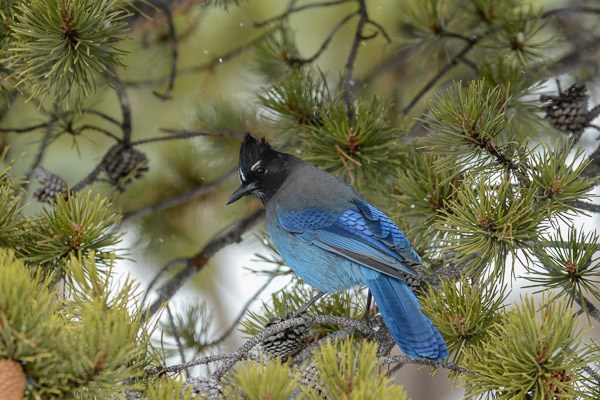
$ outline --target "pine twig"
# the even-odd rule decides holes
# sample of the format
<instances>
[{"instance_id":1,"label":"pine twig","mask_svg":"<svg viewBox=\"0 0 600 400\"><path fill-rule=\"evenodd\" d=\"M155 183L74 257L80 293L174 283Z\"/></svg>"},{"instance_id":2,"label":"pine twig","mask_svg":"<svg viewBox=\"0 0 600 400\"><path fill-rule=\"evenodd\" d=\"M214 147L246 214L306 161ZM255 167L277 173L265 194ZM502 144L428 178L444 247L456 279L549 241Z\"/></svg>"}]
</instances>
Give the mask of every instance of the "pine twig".
<instances>
[{"instance_id":1,"label":"pine twig","mask_svg":"<svg viewBox=\"0 0 600 400\"><path fill-rule=\"evenodd\" d=\"M440 68L436 75L428 81L412 99L407 106L406 106L401 110L402 115L407 115L433 86L445 75L453 68L473 49L480 39L477 37L469 40L469 41L460 52L450 59L447 64Z\"/></svg>"},{"instance_id":2,"label":"pine twig","mask_svg":"<svg viewBox=\"0 0 600 400\"><path fill-rule=\"evenodd\" d=\"M367 10L365 0L357 0L359 5L358 13L360 17L355 33L350 52L346 61L345 70L342 86L342 96L346 107L349 124L352 130L354 126L356 117L352 99L352 91L353 81L352 79L354 66L357 58L359 45L363 38L363 30L369 19Z\"/></svg>"},{"instance_id":3,"label":"pine twig","mask_svg":"<svg viewBox=\"0 0 600 400\"><path fill-rule=\"evenodd\" d=\"M36 169L41 163L44 157L50 141L53 132L49 129L47 129L40 143L40 146L26 176L27 178L25 182L23 183L22 188L27 191L31 182L33 176ZM26 199L24 196L21 201L21 205L25 204Z\"/></svg>"},{"instance_id":4,"label":"pine twig","mask_svg":"<svg viewBox=\"0 0 600 400\"><path fill-rule=\"evenodd\" d=\"M428 366L435 368L442 368L453 371L463 374L469 374L470 371L454 363L449 362L444 360L435 360L424 358L417 359L413 359L403 355L397 355L393 356L380 357L379 361L380 363L385 364L412 364Z\"/></svg>"},{"instance_id":5,"label":"pine twig","mask_svg":"<svg viewBox=\"0 0 600 400\"><path fill-rule=\"evenodd\" d=\"M309 64L313 62L321 56L323 52L327 49L333 38L342 27L358 14L357 13L353 13L348 15L338 22L330 32L326 38L322 43L319 49L311 56L307 58L292 59L291 62L303 65L304 64Z\"/></svg>"},{"instance_id":6,"label":"pine twig","mask_svg":"<svg viewBox=\"0 0 600 400\"><path fill-rule=\"evenodd\" d=\"M267 19L263 21L254 22L253 25L256 28L260 28L270 24L274 22L277 22L287 18L291 15L308 9L315 8L325 8L342 4L347 3L354 0L337 0L329 1L318 3L310 3L295 7L296 0L292 0L284 12L274 17Z\"/></svg>"},{"instance_id":7,"label":"pine twig","mask_svg":"<svg viewBox=\"0 0 600 400\"><path fill-rule=\"evenodd\" d=\"M573 300L580 306L582 311L585 309L587 311L587 315L588 315L593 318L598 322L600 323L600 309L599 309L585 297L581 296L572 296ZM583 297L583 301L582 302L581 297Z\"/></svg>"},{"instance_id":8,"label":"pine twig","mask_svg":"<svg viewBox=\"0 0 600 400\"><path fill-rule=\"evenodd\" d=\"M158 374L171 373L176 373L189 368L200 365L204 365L234 357L233 353L223 353L204 357L194 360L192 360L183 364L179 364L167 367L161 366L156 367L148 371L148 375L150 376Z\"/></svg>"},{"instance_id":9,"label":"pine twig","mask_svg":"<svg viewBox=\"0 0 600 400\"><path fill-rule=\"evenodd\" d=\"M210 378L218 382L239 360L246 358L251 350L257 345L269 337L290 328L303 325L322 324L333 324L355 330L368 337L373 337L374 332L365 322L347 318L329 315L320 315L314 316L304 315L299 317L288 319L268 327L258 334L248 340L234 352L232 353L232 357L228 358L223 365L216 370Z\"/></svg>"},{"instance_id":10,"label":"pine twig","mask_svg":"<svg viewBox=\"0 0 600 400\"><path fill-rule=\"evenodd\" d=\"M89 174L73 186L71 189L74 192L78 192L86 186L90 185L95 182L98 176L102 172L103 166L104 168L103 160L101 160Z\"/></svg>"},{"instance_id":11,"label":"pine twig","mask_svg":"<svg viewBox=\"0 0 600 400\"><path fill-rule=\"evenodd\" d=\"M175 140L198 137L202 137L206 136L211 137L219 137L223 138L230 137L242 137L245 132L229 131L231 130L222 129L215 131L199 131L179 130L167 128L160 128L161 132L171 133L173 135L167 136L162 136L137 140L131 142L131 146L136 146L155 142Z\"/></svg>"},{"instance_id":12,"label":"pine twig","mask_svg":"<svg viewBox=\"0 0 600 400\"><path fill-rule=\"evenodd\" d=\"M171 43L171 66L169 74L166 92L161 94L157 91L153 91L153 94L161 100L170 100L171 98L177 74L178 52L178 38L176 32L172 14L170 8L166 5L164 0L160 0L157 4L157 7L162 11L166 18L169 39Z\"/></svg>"},{"instance_id":13,"label":"pine twig","mask_svg":"<svg viewBox=\"0 0 600 400\"><path fill-rule=\"evenodd\" d=\"M600 205L586 202L580 200L576 200L569 203L569 204L579 209L580 209L596 213L600 213Z\"/></svg>"},{"instance_id":14,"label":"pine twig","mask_svg":"<svg viewBox=\"0 0 600 400\"><path fill-rule=\"evenodd\" d=\"M162 276L171 269L178 264L183 264L187 263L187 258L177 258L172 260L166 264L156 273L154 277L148 285L145 291L142 299L141 304L144 304L151 290Z\"/></svg>"},{"instance_id":15,"label":"pine twig","mask_svg":"<svg viewBox=\"0 0 600 400\"><path fill-rule=\"evenodd\" d=\"M37 129L46 128L50 126L55 122L57 121L57 118L52 118L52 119L46 122L25 127L15 128L17 127L4 128L0 127L0 133L28 133L37 130Z\"/></svg>"},{"instance_id":16,"label":"pine twig","mask_svg":"<svg viewBox=\"0 0 600 400\"><path fill-rule=\"evenodd\" d=\"M236 57L249 50L261 42L267 39L276 29L276 27L265 32L261 35L231 50L204 63L194 66L184 68L179 71L180 74L189 73L196 73L212 69L220 64L227 62Z\"/></svg>"},{"instance_id":17,"label":"pine twig","mask_svg":"<svg viewBox=\"0 0 600 400\"><path fill-rule=\"evenodd\" d=\"M180 335L178 331L178 329L175 323L173 315L169 306L167 304L166 309L170 327L173 331L173 335L176 343L179 355L181 359L182 364L186 363L183 345L181 342Z\"/></svg>"},{"instance_id":18,"label":"pine twig","mask_svg":"<svg viewBox=\"0 0 600 400\"><path fill-rule=\"evenodd\" d=\"M229 337L233 332L242 319L246 314L249 308L261 295L271 283L275 277L270 277L254 294L250 299L248 299L237 316L227 329L217 338L208 343L204 345L208 347L217 345L221 343Z\"/></svg>"}]
</instances>

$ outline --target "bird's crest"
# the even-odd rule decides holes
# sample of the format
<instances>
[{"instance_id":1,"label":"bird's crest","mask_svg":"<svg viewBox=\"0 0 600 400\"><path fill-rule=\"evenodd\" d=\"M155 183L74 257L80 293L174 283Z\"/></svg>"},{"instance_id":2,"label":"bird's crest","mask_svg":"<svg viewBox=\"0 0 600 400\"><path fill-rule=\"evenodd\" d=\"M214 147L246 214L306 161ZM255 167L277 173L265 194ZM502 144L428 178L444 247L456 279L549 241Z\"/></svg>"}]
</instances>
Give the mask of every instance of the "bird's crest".
<instances>
[{"instance_id":1,"label":"bird's crest","mask_svg":"<svg viewBox=\"0 0 600 400\"><path fill-rule=\"evenodd\" d=\"M277 154L263 136L260 140L255 138L248 133L246 133L240 148L240 156L239 171L240 179L242 182L246 181L249 173L255 169L260 164L267 165Z\"/></svg>"}]
</instances>

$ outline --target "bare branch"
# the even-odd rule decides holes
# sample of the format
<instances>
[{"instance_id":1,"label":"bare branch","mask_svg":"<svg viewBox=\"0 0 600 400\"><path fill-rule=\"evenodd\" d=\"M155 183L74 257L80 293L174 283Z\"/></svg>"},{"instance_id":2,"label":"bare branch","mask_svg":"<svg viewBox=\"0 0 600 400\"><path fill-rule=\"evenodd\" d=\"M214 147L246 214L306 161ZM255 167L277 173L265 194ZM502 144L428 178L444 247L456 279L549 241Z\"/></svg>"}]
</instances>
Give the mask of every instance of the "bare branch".
<instances>
[{"instance_id":1,"label":"bare branch","mask_svg":"<svg viewBox=\"0 0 600 400\"><path fill-rule=\"evenodd\" d=\"M436 83L462 60L464 56L470 52L478 42L479 38L473 38L466 44L460 52L450 59L450 61L440 69L433 78L429 80L417 94L412 99L406 107L402 111L402 115L407 115L415 106L419 101Z\"/></svg>"},{"instance_id":2,"label":"bare branch","mask_svg":"<svg viewBox=\"0 0 600 400\"><path fill-rule=\"evenodd\" d=\"M156 212L172 208L184 204L213 191L230 178L235 175L237 170L230 170L214 181L210 183L203 185L182 194L162 200L150 205L139 208L134 210L128 211L123 214L123 220L128 220L134 218L141 218Z\"/></svg>"},{"instance_id":3,"label":"bare branch","mask_svg":"<svg viewBox=\"0 0 600 400\"><path fill-rule=\"evenodd\" d=\"M232 353L232 357L228 358L223 365L214 372L211 378L217 381L221 379L225 373L231 369L239 360L246 358L250 351L257 345L269 337L290 328L303 325L322 324L333 324L355 330L367 337L373 337L374 332L370 326L362 321L357 321L353 319L329 315L320 315L314 316L304 315L302 316L285 320L266 328L260 333L254 336L247 341L234 352Z\"/></svg>"},{"instance_id":4,"label":"bare branch","mask_svg":"<svg viewBox=\"0 0 600 400\"><path fill-rule=\"evenodd\" d=\"M214 346L219 344L225 340L233 333L235 329L242 319L246 314L250 306L257 300L270 284L273 281L274 277L270 277L254 294L250 299L248 299L237 316L227 329L217 338L208 343L205 344L205 346Z\"/></svg>"},{"instance_id":5,"label":"bare branch","mask_svg":"<svg viewBox=\"0 0 600 400\"><path fill-rule=\"evenodd\" d=\"M435 360L423 358L417 359L413 359L403 355L396 355L394 356L390 356L379 358L379 362L383 364L412 364L428 366L435 368L442 368L464 374L469 374L470 371L456 364L443 360Z\"/></svg>"},{"instance_id":6,"label":"bare branch","mask_svg":"<svg viewBox=\"0 0 600 400\"><path fill-rule=\"evenodd\" d=\"M363 30L369 19L367 10L365 0L357 0L359 5L359 11L360 19L355 32L355 35L347 61L345 67L345 72L342 85L342 95L346 108L350 127L353 128L355 124L355 113L352 98L352 88L354 84L352 79L354 66L357 56L360 43L363 39Z\"/></svg>"},{"instance_id":7,"label":"bare branch","mask_svg":"<svg viewBox=\"0 0 600 400\"><path fill-rule=\"evenodd\" d=\"M333 0L333 1L318 3L311 3L305 4L294 8L295 1L291 1L286 11L281 14L263 21L256 22L252 25L257 28L263 27L274 22L277 22L287 18L292 14L309 9L314 8L323 8L340 5L354 0Z\"/></svg>"},{"instance_id":8,"label":"bare branch","mask_svg":"<svg viewBox=\"0 0 600 400\"><path fill-rule=\"evenodd\" d=\"M158 2L157 6L163 13L165 15L168 28L168 34L171 45L171 67L168 78L168 82L166 92L163 94L153 91L153 94L162 100L167 100L171 99L172 91L173 90L177 73L178 51L178 38L176 33L172 14L170 8L166 5L164 0Z\"/></svg>"},{"instance_id":9,"label":"bare branch","mask_svg":"<svg viewBox=\"0 0 600 400\"><path fill-rule=\"evenodd\" d=\"M160 131L173 134L170 136L163 136L132 141L130 145L134 146L157 142L184 139L189 138L206 136L213 137L243 137L244 132L240 132L223 129L216 131L199 131L179 130L167 128L160 128Z\"/></svg>"}]
</instances>

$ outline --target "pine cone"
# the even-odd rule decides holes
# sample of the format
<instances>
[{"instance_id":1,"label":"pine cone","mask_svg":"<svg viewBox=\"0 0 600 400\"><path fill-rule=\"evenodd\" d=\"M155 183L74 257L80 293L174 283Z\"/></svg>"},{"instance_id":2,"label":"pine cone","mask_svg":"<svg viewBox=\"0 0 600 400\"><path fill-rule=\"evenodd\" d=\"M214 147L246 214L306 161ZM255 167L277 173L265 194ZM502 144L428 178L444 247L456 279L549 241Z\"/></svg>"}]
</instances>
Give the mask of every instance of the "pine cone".
<instances>
[{"instance_id":1,"label":"pine cone","mask_svg":"<svg viewBox=\"0 0 600 400\"><path fill-rule=\"evenodd\" d=\"M59 195L65 199L68 195L68 184L59 176L50 172L43 168L38 166L34 171L34 175L36 178L42 185L39 189L35 191L34 196L39 202L49 202L56 199Z\"/></svg>"},{"instance_id":2,"label":"pine cone","mask_svg":"<svg viewBox=\"0 0 600 400\"><path fill-rule=\"evenodd\" d=\"M315 366L311 363L302 373L300 377L300 383L306 386L310 387L316 391L321 398L328 399L324 392L322 388L323 385L320 379L319 374Z\"/></svg>"},{"instance_id":3,"label":"pine cone","mask_svg":"<svg viewBox=\"0 0 600 400\"><path fill-rule=\"evenodd\" d=\"M277 333L265 339L261 344L261 348L266 352L274 356L279 357L284 361L300 352L306 345L306 336L308 332L308 328L305 326L296 326ZM283 321L285 320L283 319L275 317L269 320L265 327L271 326Z\"/></svg>"},{"instance_id":4,"label":"pine cone","mask_svg":"<svg viewBox=\"0 0 600 400\"><path fill-rule=\"evenodd\" d=\"M189 378L184 384L183 388L184 390L191 386L192 386L192 398L199 397L203 399L210 400L223 399L225 394L223 390L223 387L216 382L212 380L204 378Z\"/></svg>"},{"instance_id":5,"label":"pine cone","mask_svg":"<svg viewBox=\"0 0 600 400\"><path fill-rule=\"evenodd\" d=\"M3 400L21 400L24 398L25 386L25 376L21 364L16 361L9 359L2 359L0 362L0 398Z\"/></svg>"},{"instance_id":6,"label":"pine cone","mask_svg":"<svg viewBox=\"0 0 600 400\"><path fill-rule=\"evenodd\" d=\"M403 274L403 279L405 280L409 287L413 292L416 292L421 289L421 281L418 276L413 275L406 273L402 271L398 271L402 276Z\"/></svg>"},{"instance_id":7,"label":"pine cone","mask_svg":"<svg viewBox=\"0 0 600 400\"><path fill-rule=\"evenodd\" d=\"M540 95L540 101L547 104L541 108L545 113L545 118L549 120L552 126L561 132L572 133L578 137L589 124L590 118L588 108L588 96L586 92L586 87L582 85L574 84L565 91L559 90L559 96Z\"/></svg>"},{"instance_id":8,"label":"pine cone","mask_svg":"<svg viewBox=\"0 0 600 400\"><path fill-rule=\"evenodd\" d=\"M139 179L148 169L147 158L145 154L133 148L125 146L121 144L117 144L108 151L103 160L103 166L108 176L110 183L116 187L120 192L135 179Z\"/></svg>"}]
</instances>

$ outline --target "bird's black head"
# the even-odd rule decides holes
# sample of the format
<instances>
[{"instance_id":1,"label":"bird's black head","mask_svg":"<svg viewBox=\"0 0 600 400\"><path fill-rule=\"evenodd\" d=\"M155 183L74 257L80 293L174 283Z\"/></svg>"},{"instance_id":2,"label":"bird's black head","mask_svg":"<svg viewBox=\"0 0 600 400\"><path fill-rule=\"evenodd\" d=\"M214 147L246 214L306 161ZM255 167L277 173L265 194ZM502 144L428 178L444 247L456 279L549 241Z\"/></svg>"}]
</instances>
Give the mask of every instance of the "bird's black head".
<instances>
[{"instance_id":1,"label":"bird's black head","mask_svg":"<svg viewBox=\"0 0 600 400\"><path fill-rule=\"evenodd\" d=\"M289 174L289 170L293 162L296 158L290 155L273 150L270 145L264 138L259 140L246 133L240 149L239 166L238 171L241 185L228 199L227 204L230 204L249 194L258 196L264 204L267 202L281 186Z\"/></svg>"}]
</instances>

